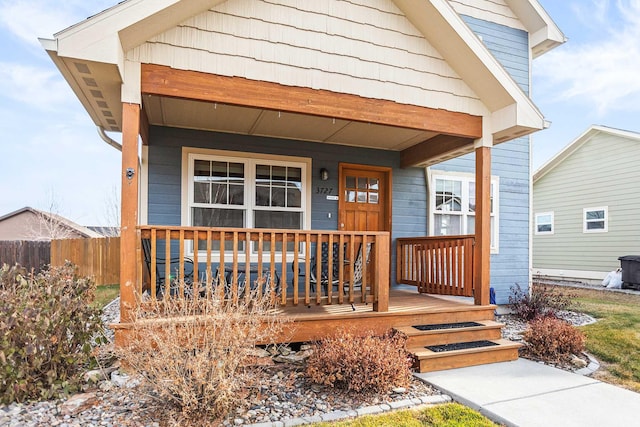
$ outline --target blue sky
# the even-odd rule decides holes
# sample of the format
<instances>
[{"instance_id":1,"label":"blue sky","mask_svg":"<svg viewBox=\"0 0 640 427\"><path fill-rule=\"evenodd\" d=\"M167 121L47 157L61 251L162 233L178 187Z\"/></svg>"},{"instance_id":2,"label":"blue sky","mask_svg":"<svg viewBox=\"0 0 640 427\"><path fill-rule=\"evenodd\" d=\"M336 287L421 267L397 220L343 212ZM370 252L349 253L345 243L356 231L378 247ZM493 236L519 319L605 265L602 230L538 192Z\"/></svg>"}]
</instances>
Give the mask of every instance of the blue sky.
<instances>
[{"instance_id":1,"label":"blue sky","mask_svg":"<svg viewBox=\"0 0 640 427\"><path fill-rule=\"evenodd\" d=\"M51 38L55 32L115 4L116 0L0 0L0 96L0 216L25 205L47 209L52 198L56 201L59 213L84 225L107 224L110 220L104 212L119 184L120 170L120 153L100 140L90 119L38 42L37 37ZM552 124L550 128L533 135L534 170L593 124L603 125L640 132L640 0L539 0L566 35L569 42L533 61L533 100Z\"/></svg>"}]
</instances>

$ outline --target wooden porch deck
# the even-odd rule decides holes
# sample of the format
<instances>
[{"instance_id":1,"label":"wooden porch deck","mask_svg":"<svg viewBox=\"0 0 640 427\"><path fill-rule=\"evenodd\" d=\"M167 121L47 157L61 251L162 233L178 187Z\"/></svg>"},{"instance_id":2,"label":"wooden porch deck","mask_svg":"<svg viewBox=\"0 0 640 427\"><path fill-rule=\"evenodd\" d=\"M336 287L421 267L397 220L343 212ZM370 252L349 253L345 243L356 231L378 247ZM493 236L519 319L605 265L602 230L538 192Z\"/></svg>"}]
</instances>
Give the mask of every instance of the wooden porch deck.
<instances>
[{"instance_id":1,"label":"wooden porch deck","mask_svg":"<svg viewBox=\"0 0 640 427\"><path fill-rule=\"evenodd\" d=\"M290 342L312 341L323 338L344 327L381 333L396 327L440 323L450 323L493 319L495 306L491 305L484 306L474 305L473 298L456 297L420 294L411 286L399 286L391 288L389 295L389 309L384 312L375 311L372 304L357 303L352 307L347 304L283 306L277 311L290 319L291 323L286 333Z\"/></svg>"}]
</instances>

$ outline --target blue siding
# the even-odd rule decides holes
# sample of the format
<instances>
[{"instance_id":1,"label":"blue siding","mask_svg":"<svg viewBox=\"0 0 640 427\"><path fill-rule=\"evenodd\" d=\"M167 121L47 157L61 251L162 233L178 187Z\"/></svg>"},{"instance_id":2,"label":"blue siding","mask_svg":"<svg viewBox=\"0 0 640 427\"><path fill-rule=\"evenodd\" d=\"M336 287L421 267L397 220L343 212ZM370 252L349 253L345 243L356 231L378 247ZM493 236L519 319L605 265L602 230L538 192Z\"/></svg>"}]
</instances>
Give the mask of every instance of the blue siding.
<instances>
[{"instance_id":1,"label":"blue siding","mask_svg":"<svg viewBox=\"0 0 640 427\"><path fill-rule=\"evenodd\" d=\"M529 160L529 138L525 137L498 145L492 149L492 174L500 177L499 236L499 253L491 255L491 285L496 291L497 304L507 304L511 287L516 283L523 287L528 286L529 274L529 184L530 177ZM528 94L529 88L529 57L528 34L524 31L466 16L461 17L475 33L480 36L487 47L514 79L519 86ZM434 170L475 173L475 158L472 154L432 166Z\"/></svg>"},{"instance_id":2,"label":"blue siding","mask_svg":"<svg viewBox=\"0 0 640 427\"><path fill-rule=\"evenodd\" d=\"M312 190L316 187L332 187L338 194L338 166L340 162L392 167L392 238L427 235L427 199L424 170L420 168L400 169L400 154L396 152L308 142L259 137L153 126L150 130L149 169L148 222L153 225L181 225L181 178L182 146L190 147L251 152L268 154L307 157L312 159ZM338 202L327 200L325 195L316 194L312 192L312 210L311 225L312 229L337 230ZM319 181L319 171L323 167L329 171L329 181ZM395 257L391 265L393 278L395 278Z\"/></svg>"}]
</instances>

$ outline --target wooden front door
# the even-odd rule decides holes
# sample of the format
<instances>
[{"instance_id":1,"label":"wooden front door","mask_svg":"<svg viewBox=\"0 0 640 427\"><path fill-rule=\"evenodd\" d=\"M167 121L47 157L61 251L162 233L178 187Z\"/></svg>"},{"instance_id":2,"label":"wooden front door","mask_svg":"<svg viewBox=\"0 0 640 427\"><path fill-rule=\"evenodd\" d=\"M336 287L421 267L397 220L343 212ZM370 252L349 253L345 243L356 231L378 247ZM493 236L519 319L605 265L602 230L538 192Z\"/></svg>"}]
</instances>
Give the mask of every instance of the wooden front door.
<instances>
[{"instance_id":1,"label":"wooden front door","mask_svg":"<svg viewBox=\"0 0 640 427\"><path fill-rule=\"evenodd\" d=\"M391 231L391 168L346 164L340 164L339 230L346 231Z\"/></svg>"}]
</instances>

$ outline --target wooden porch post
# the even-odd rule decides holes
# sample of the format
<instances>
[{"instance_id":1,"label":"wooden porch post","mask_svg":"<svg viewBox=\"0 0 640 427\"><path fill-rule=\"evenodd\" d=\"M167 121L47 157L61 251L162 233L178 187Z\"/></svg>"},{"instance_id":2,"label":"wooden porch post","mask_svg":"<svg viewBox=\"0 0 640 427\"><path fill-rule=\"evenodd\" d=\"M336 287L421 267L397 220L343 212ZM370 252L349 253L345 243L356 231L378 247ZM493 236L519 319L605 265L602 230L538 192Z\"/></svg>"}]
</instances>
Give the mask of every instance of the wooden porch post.
<instances>
[{"instance_id":1,"label":"wooden porch post","mask_svg":"<svg viewBox=\"0 0 640 427\"><path fill-rule=\"evenodd\" d=\"M490 212L491 208L490 204L491 178L491 147L482 146L475 149L476 166L475 193L476 205L475 220L474 277L474 299L476 305L485 305L489 304L490 278L490 263L491 227Z\"/></svg>"},{"instance_id":2,"label":"wooden porch post","mask_svg":"<svg viewBox=\"0 0 640 427\"><path fill-rule=\"evenodd\" d=\"M374 257L375 265L372 266L375 268L375 288L378 294L378 300L373 305L373 311L380 312L387 312L389 308L389 285L390 274L389 270L390 258L390 242L389 233L375 236L374 249L375 253Z\"/></svg>"},{"instance_id":3,"label":"wooden porch post","mask_svg":"<svg viewBox=\"0 0 640 427\"><path fill-rule=\"evenodd\" d=\"M138 138L140 130L140 104L123 103L122 148L122 166L121 215L120 254L120 301L121 323L131 322L131 309L136 305L135 294L137 274L136 253L136 228L138 221Z\"/></svg>"}]
</instances>

